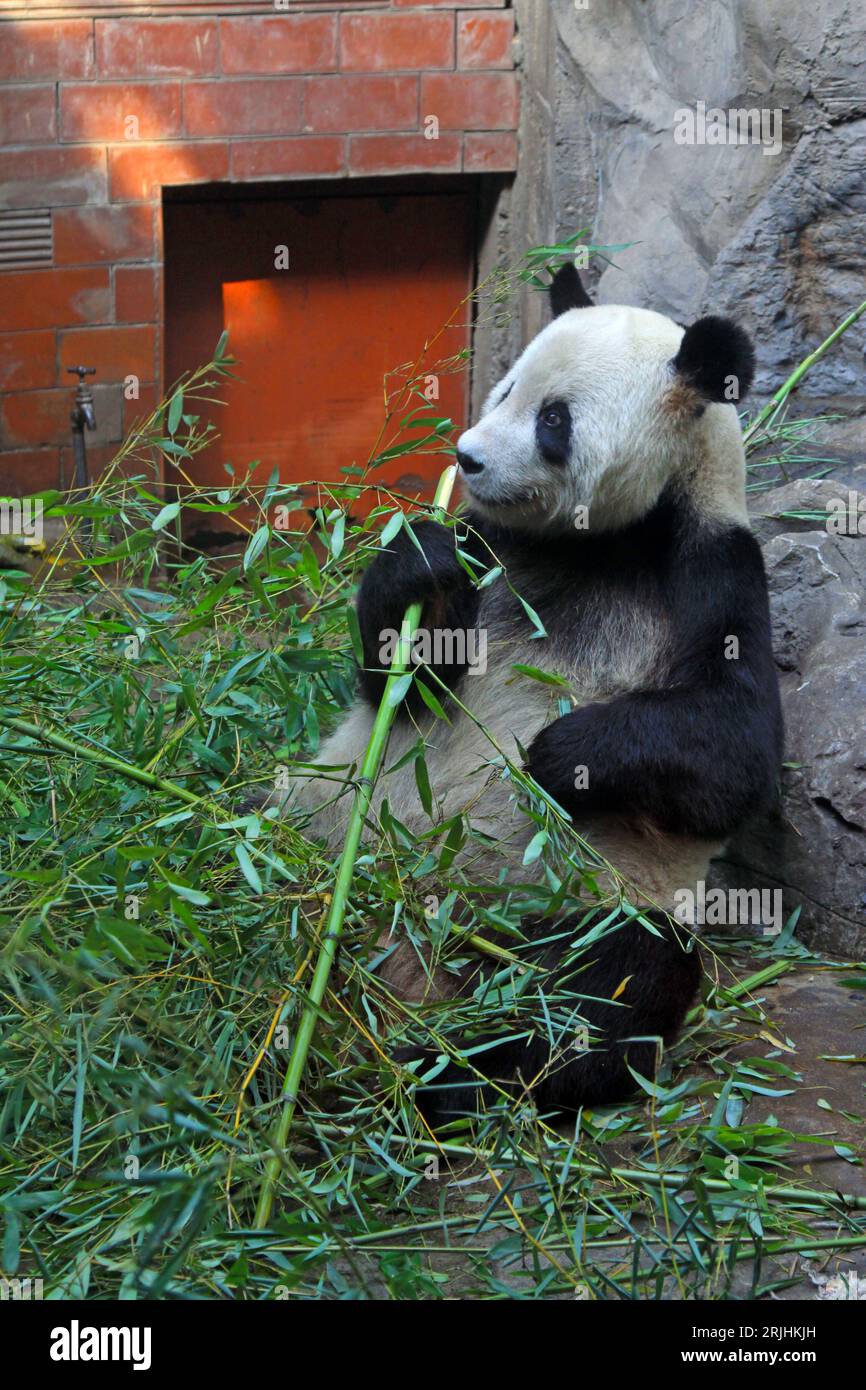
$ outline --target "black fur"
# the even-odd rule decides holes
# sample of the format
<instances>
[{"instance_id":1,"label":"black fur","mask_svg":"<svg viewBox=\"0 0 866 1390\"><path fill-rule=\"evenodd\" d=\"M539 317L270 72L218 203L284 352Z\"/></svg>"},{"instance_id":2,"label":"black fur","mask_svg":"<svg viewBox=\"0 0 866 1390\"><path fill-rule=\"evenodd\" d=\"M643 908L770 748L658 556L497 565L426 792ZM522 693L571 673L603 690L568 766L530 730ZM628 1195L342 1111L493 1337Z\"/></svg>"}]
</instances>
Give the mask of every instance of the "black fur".
<instances>
[{"instance_id":1,"label":"black fur","mask_svg":"<svg viewBox=\"0 0 866 1390\"><path fill-rule=\"evenodd\" d=\"M536 609L549 635L544 644L551 668L578 669L634 608L646 608L664 618L669 656L647 687L569 712L541 731L528 748L528 767L535 779L571 814L608 813L646 819L661 830L723 838L748 816L773 804L784 736L771 644L766 582L760 549L747 528L710 525L694 512L687 499L669 490L647 517L619 531L538 539L470 517L479 550L502 561L515 590ZM542 1111L623 1099L635 1089L626 1061L644 1076L654 1074L655 1043L627 1041L644 1036L673 1040L698 986L700 963L661 914L646 914L660 926L661 939L632 921L569 966L562 963L560 948L541 963L555 972L545 980L545 993L563 991L559 1016L576 1007L574 993L592 997L579 1004L580 1017L598 1033L589 1055L551 1055L546 1032L484 1051L473 1059L478 1070L517 1093L535 1079L533 1094ZM380 629L397 626L410 600L438 601L448 626L492 623L500 639L525 630L526 618L508 587L495 584L480 597L456 561L452 534L427 521L416 529L432 565L429 570L405 535L375 560L363 583L359 611L368 667L377 665ZM475 1081L467 1068L452 1063L418 1099L433 1121L493 1099L494 1087ZM384 677L368 669L362 676L369 699L379 700ZM574 788L576 767L588 768L588 785ZM620 1001L606 1002L627 976L632 977ZM440 674L452 688L463 673L453 668ZM735 660L725 648L732 637L739 643ZM616 671L617 650L610 649L610 669Z\"/></svg>"},{"instance_id":2,"label":"black fur","mask_svg":"<svg viewBox=\"0 0 866 1390\"><path fill-rule=\"evenodd\" d=\"M358 598L357 610L364 654L360 680L365 697L377 708L388 678L380 656L385 630L399 631L406 608L416 602L423 602L422 629L472 629L478 612L478 591L455 556L455 532L426 519L412 527L423 554L403 530L382 550L364 574ZM466 663L426 667L452 689L467 669ZM422 712L424 704L413 685L400 708L399 715ZM436 681L429 682L431 691L437 692Z\"/></svg>"},{"instance_id":3,"label":"black fur","mask_svg":"<svg viewBox=\"0 0 866 1390\"><path fill-rule=\"evenodd\" d=\"M575 710L543 729L528 749L531 775L571 813L617 812L647 816L661 830L712 837L726 837L751 814L767 810L775 800L783 735L781 709L772 652L766 581L761 552L752 534L738 525L713 531L686 507L666 498L642 521L612 537L583 535L568 545L577 559L570 569L594 572L597 582L631 590L668 618L672 661L661 688L641 690ZM554 566L560 603L568 570L548 556ZM576 767L588 769L587 787L574 788ZM729 656L731 638L739 644L736 658Z\"/></svg>"},{"instance_id":4,"label":"black fur","mask_svg":"<svg viewBox=\"0 0 866 1390\"><path fill-rule=\"evenodd\" d=\"M648 817L660 830L711 837L726 837L751 814L766 811L775 800L783 737L781 709L771 643L765 571L758 543L744 526L710 527L683 501L667 493L648 516L621 531L538 540L471 518L475 534L462 547L476 558L493 553L507 565L518 593L536 609L549 634L550 652L578 665L583 644L594 637L613 595L665 615L672 658L661 684L576 709L541 730L528 749L528 768L536 780L571 814L616 813ZM472 628L479 619L479 593L457 560L453 532L426 520L415 527L424 557L402 531L366 571L359 596L358 613L365 658L361 679L366 697L377 706L387 678L380 661L383 629L397 629L410 602L424 601L424 628ZM449 688L456 688L466 665L433 667ZM575 768L587 767L587 786L575 787Z\"/></svg>"},{"instance_id":5,"label":"black fur","mask_svg":"<svg viewBox=\"0 0 866 1390\"><path fill-rule=\"evenodd\" d=\"M566 262L557 270L549 287L550 302L554 318L574 308L592 307L592 302L583 285L578 271L573 262Z\"/></svg>"},{"instance_id":6,"label":"black fur","mask_svg":"<svg viewBox=\"0 0 866 1390\"><path fill-rule=\"evenodd\" d=\"M673 928L661 912L651 911L644 914L656 926L657 936L632 919L563 964L563 946L557 942L527 956L553 973L540 978L547 1002L547 1018L531 1036L508 1041L474 1055L466 1066L451 1062L429 1085L418 1090L417 1103L429 1121L435 1124L501 1101L501 1091L512 1096L531 1095L541 1112L567 1111L626 1099L637 1087L628 1065L645 1078L655 1076L659 1039L666 1045L674 1041L701 981L701 965L694 941L680 928ZM560 936L569 943L571 922L536 924L529 935ZM404 1064L421 1058L423 1071L438 1056L435 1049L406 1049L397 1054ZM589 1032L589 1051L576 1051L575 1034L582 1023ZM525 1031L526 1024L501 1019L499 1028L511 1035ZM490 1039L481 1035L462 1041L463 1051ZM551 1049L547 1028L552 1025L555 1039L560 1026L563 1038ZM496 1084L489 1084L474 1075L473 1067ZM583 927L588 932L596 918Z\"/></svg>"},{"instance_id":7,"label":"black fur","mask_svg":"<svg viewBox=\"0 0 866 1390\"><path fill-rule=\"evenodd\" d=\"M677 355L673 362L674 369L710 401L736 403L744 399L752 384L755 366L755 355L751 341L743 329L728 319L716 316L709 316L700 319L686 329Z\"/></svg>"},{"instance_id":8,"label":"black fur","mask_svg":"<svg viewBox=\"0 0 866 1390\"><path fill-rule=\"evenodd\" d=\"M569 405L564 400L554 400L545 404L538 412L535 425L536 441L540 452L546 461L563 466L569 459L571 447L572 423ZM553 411L559 418L559 423L555 425L549 422Z\"/></svg>"}]
</instances>

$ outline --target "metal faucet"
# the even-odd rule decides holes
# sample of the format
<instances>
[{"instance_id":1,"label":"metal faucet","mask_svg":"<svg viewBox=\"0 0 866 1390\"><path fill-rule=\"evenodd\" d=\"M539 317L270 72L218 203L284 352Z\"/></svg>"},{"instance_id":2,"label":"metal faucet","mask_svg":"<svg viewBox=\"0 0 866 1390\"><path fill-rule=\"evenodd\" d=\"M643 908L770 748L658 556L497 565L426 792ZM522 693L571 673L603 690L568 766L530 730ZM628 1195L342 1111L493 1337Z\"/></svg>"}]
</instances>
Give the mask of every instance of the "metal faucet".
<instances>
[{"instance_id":1,"label":"metal faucet","mask_svg":"<svg viewBox=\"0 0 866 1390\"><path fill-rule=\"evenodd\" d=\"M75 488L83 493L87 486L87 467L84 434L85 428L92 431L96 429L93 395L85 379L89 375L95 375L96 368L79 365L65 369L71 374L77 374L79 379L72 411L70 417L73 435L74 477Z\"/></svg>"}]
</instances>

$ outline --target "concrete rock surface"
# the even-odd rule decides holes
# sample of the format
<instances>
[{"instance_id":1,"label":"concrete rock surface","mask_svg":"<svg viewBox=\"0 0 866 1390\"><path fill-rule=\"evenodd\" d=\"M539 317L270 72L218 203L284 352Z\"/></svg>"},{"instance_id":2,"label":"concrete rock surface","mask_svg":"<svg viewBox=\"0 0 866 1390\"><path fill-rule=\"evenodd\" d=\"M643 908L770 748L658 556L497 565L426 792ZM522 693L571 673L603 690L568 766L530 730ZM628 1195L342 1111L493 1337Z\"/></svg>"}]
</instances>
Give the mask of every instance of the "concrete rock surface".
<instances>
[{"instance_id":1,"label":"concrete rock surface","mask_svg":"<svg viewBox=\"0 0 866 1390\"><path fill-rule=\"evenodd\" d=\"M819 949L859 959L866 955L866 468L861 474L861 491L832 480L799 480L757 496L753 505L755 530L761 541L769 582L774 647L786 720L786 749L780 812L776 818L746 826L717 865L718 881L730 887L781 887L786 914L803 905L798 935ZM834 535L835 518L842 514L843 503L845 531Z\"/></svg>"}]
</instances>

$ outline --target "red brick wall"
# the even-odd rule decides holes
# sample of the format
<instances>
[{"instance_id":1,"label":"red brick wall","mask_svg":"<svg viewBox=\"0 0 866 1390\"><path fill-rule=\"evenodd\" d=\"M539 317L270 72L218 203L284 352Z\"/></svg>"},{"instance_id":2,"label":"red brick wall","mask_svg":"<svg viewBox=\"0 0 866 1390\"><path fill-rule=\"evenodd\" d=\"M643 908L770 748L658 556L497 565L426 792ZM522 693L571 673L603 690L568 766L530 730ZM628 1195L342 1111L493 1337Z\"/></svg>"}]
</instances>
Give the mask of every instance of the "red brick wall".
<instances>
[{"instance_id":1,"label":"red brick wall","mask_svg":"<svg viewBox=\"0 0 866 1390\"><path fill-rule=\"evenodd\" d=\"M97 367L96 406L101 429L88 450L96 465L109 456L131 421L155 399L161 385L161 186L192 183L437 172L509 172L517 166L518 88L513 66L513 15L502 0L395 0L353 5L338 8L290 6L292 12L227 14L228 3L188 16L141 18L129 15L84 18L0 21L0 208L52 208L53 259L40 268L0 271L0 491L50 487L71 476L68 421L73 382L64 369L78 360ZM124 400L123 381L132 375L140 380L140 400Z\"/></svg>"}]
</instances>

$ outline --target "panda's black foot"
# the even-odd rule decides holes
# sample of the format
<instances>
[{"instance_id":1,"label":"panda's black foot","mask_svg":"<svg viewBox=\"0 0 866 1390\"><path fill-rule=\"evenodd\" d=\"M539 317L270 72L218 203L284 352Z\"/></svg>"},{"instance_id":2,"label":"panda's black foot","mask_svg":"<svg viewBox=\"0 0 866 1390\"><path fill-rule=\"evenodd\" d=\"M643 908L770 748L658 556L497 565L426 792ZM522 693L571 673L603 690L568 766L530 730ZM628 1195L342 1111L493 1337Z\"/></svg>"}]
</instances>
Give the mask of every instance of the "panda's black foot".
<instances>
[{"instance_id":1,"label":"panda's black foot","mask_svg":"<svg viewBox=\"0 0 866 1390\"><path fill-rule=\"evenodd\" d=\"M633 920L588 948L585 955L553 970L550 959L541 961L551 973L545 978L544 991L557 997L557 1012L574 1011L574 1023L560 1043L552 1050L548 1038L537 1034L513 1040L521 1025L511 1028L511 1040L475 1053L463 1066L452 1060L442 1066L442 1054L435 1048L403 1048L395 1057L420 1077L430 1076L416 1091L416 1105L433 1126L507 1102L532 1101L542 1113L560 1112L623 1101L640 1089L633 1073L653 1079L662 1045L673 1043L700 985L701 965L697 950L685 931L672 927L663 913L648 910L644 915L656 926L658 937ZM463 1041L461 1050L468 1050L489 1039L479 1035Z\"/></svg>"},{"instance_id":2,"label":"panda's black foot","mask_svg":"<svg viewBox=\"0 0 866 1390\"><path fill-rule=\"evenodd\" d=\"M280 794L271 787L266 786L248 790L242 799L232 808L237 816L262 813L273 807L281 805Z\"/></svg>"},{"instance_id":3,"label":"panda's black foot","mask_svg":"<svg viewBox=\"0 0 866 1390\"><path fill-rule=\"evenodd\" d=\"M491 1108L502 1097L494 1085L477 1075L469 1065L462 1066L450 1060L442 1067L443 1055L435 1048L419 1047L400 1048L393 1053L394 1059L420 1080L415 1095L415 1105L433 1129L466 1115L474 1116ZM428 1085L419 1079L429 1075L433 1077Z\"/></svg>"}]
</instances>

